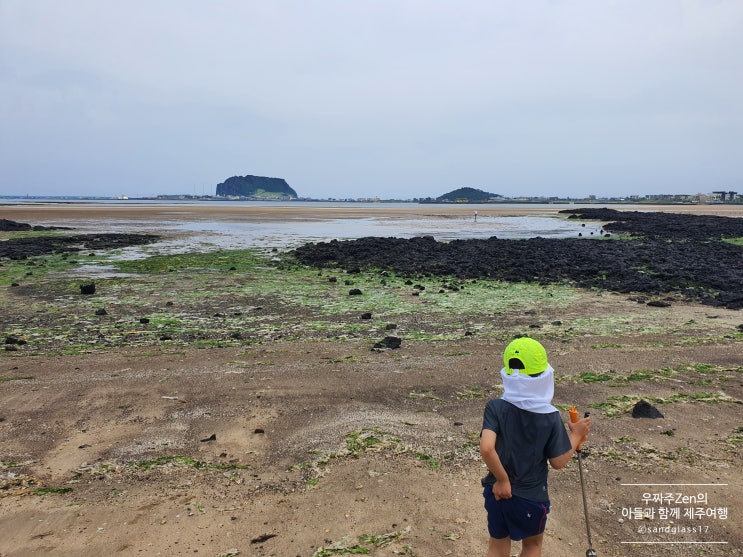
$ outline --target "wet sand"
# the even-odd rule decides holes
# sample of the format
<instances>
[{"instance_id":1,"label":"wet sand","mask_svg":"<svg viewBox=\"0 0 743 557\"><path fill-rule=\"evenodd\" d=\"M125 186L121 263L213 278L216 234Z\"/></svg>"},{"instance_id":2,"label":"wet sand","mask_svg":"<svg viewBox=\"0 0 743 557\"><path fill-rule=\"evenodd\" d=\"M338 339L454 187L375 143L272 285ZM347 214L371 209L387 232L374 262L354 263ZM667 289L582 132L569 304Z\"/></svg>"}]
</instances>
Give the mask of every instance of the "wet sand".
<instances>
[{"instance_id":1,"label":"wet sand","mask_svg":"<svg viewBox=\"0 0 743 557\"><path fill-rule=\"evenodd\" d=\"M478 217L497 216L545 216L556 215L561 211L586 205L561 204L547 205L512 204L505 205L407 204L364 204L359 206L319 204L315 205L303 204L294 206L286 204L251 206L239 204L232 205L152 204L132 204L120 205L108 204L56 204L0 205L0 218L35 224L64 221L97 220L104 221L111 220L150 221L154 220L183 221L206 219L228 221L236 220L257 222L266 221L299 220L354 219L377 217L408 219L440 217L445 218L473 216L474 211L478 210ZM655 211L691 214L743 217L743 205L660 205L622 204L605 206L622 211ZM605 205L597 204L589 206L601 207Z\"/></svg>"}]
</instances>

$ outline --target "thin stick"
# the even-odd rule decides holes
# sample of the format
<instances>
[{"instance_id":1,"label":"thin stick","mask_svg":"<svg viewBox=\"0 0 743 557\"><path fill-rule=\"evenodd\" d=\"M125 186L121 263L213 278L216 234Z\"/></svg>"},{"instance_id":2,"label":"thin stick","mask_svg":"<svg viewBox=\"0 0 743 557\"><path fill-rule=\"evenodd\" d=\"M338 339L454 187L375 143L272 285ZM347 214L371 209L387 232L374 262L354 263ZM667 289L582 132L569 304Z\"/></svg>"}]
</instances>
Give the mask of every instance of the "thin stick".
<instances>
[{"instance_id":1,"label":"thin stick","mask_svg":"<svg viewBox=\"0 0 743 557\"><path fill-rule=\"evenodd\" d=\"M592 540L589 522L589 518L585 488L582 463L582 450L576 450L579 469L579 476L580 478L583 504L586 528L589 549L586 556L595 555L592 545Z\"/></svg>"}]
</instances>

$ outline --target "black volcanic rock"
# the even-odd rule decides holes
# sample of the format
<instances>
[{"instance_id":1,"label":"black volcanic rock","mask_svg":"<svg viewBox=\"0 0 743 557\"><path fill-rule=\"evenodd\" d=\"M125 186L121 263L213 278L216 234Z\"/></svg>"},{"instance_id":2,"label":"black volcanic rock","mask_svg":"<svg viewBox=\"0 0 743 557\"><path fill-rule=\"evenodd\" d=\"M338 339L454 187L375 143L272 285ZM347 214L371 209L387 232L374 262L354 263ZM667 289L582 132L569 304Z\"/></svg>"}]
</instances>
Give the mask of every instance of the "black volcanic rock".
<instances>
[{"instance_id":1,"label":"black volcanic rock","mask_svg":"<svg viewBox=\"0 0 743 557\"><path fill-rule=\"evenodd\" d=\"M38 225L33 226L27 223L22 223L6 219L0 219L0 231L8 231L12 232L33 230L37 231L50 230L71 230L67 227L49 227Z\"/></svg>"},{"instance_id":2,"label":"black volcanic rock","mask_svg":"<svg viewBox=\"0 0 743 557\"><path fill-rule=\"evenodd\" d=\"M95 282L90 281L92 282L84 283L79 285L81 295L90 295L95 294L96 290Z\"/></svg>"},{"instance_id":3,"label":"black volcanic rock","mask_svg":"<svg viewBox=\"0 0 743 557\"><path fill-rule=\"evenodd\" d=\"M276 178L247 175L242 177L236 176L229 178L224 182L217 185L216 196L235 197L260 197L267 198L286 197L294 199L298 197L296 191L282 178Z\"/></svg>"},{"instance_id":4,"label":"black volcanic rock","mask_svg":"<svg viewBox=\"0 0 743 557\"><path fill-rule=\"evenodd\" d=\"M14 221L6 219L0 219L0 231L23 231L32 229L31 225L26 223L21 223Z\"/></svg>"},{"instance_id":5,"label":"black volcanic rock","mask_svg":"<svg viewBox=\"0 0 743 557\"><path fill-rule=\"evenodd\" d=\"M640 400L634 405L632 412L632 418L648 418L653 419L664 418L664 416L656 407L652 405L648 402L644 400Z\"/></svg>"},{"instance_id":6,"label":"black volcanic rock","mask_svg":"<svg viewBox=\"0 0 743 557\"><path fill-rule=\"evenodd\" d=\"M398 337L392 336L385 336L384 339L374 344L373 349L377 350L392 349L399 349L402 343L402 339Z\"/></svg>"},{"instance_id":7,"label":"black volcanic rock","mask_svg":"<svg viewBox=\"0 0 743 557\"><path fill-rule=\"evenodd\" d=\"M147 244L157 241L159 236L148 234L120 233L102 233L100 234L87 234L64 236L45 236L22 238L12 238L0 243L0 259L5 258L17 260L54 253L75 253L84 250L100 250Z\"/></svg>"},{"instance_id":8,"label":"black volcanic rock","mask_svg":"<svg viewBox=\"0 0 743 557\"><path fill-rule=\"evenodd\" d=\"M606 227L623 225L622 231L633 236L627 239L609 241L580 238L532 238L527 240L477 239L438 242L431 236L407 239L368 237L355 240L305 244L293 252L300 262L318 267L336 269L393 270L402 276L417 277L421 275L448 276L464 279L485 278L510 282L534 282L542 284L565 284L624 293L641 293L654 296L670 294L714 306L743 310L743 247L723 241L719 238L743 236L742 219L719 217L702 221L685 215L655 213L645 216L608 213L602 215L611 221ZM686 237L681 236L681 229L689 231Z\"/></svg>"},{"instance_id":9,"label":"black volcanic rock","mask_svg":"<svg viewBox=\"0 0 743 557\"><path fill-rule=\"evenodd\" d=\"M606 208L580 208L559 211L564 214L570 214L570 219L591 220L605 221L604 229L615 233L636 235L640 235L655 239L659 238L682 241L695 240L704 241L743 237L743 219L739 218L714 215L700 215L664 212L632 211L622 211Z\"/></svg>"}]
</instances>

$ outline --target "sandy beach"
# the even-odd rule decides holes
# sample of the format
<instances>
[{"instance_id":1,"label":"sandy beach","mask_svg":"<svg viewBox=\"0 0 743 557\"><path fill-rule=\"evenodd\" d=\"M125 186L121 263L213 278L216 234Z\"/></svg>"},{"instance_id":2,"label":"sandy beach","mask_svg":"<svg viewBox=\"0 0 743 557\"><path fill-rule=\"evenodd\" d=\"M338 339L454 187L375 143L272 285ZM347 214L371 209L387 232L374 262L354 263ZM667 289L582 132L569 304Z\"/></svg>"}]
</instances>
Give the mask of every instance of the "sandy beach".
<instances>
[{"instance_id":1,"label":"sandy beach","mask_svg":"<svg viewBox=\"0 0 743 557\"><path fill-rule=\"evenodd\" d=\"M408 218L438 216L445 217L470 217L476 209L480 216L511 216L552 215L575 206L570 204L539 205L521 204L496 205L416 204L360 204L356 206L324 203L295 205L278 203L274 205L249 206L240 204L208 204L149 205L145 203L139 204L121 204L89 205L56 203L52 204L0 205L0 217L24 222L71 221L95 219L104 222L109 219L146 220L160 219L167 220L211 219L220 220L249 219L258 221L299 219L308 220L343 218L350 219L382 215L388 218ZM703 214L736 217L743 217L743 205L724 204L708 205L629 205L609 205L616 210L659 211L686 214Z\"/></svg>"},{"instance_id":2,"label":"sandy beach","mask_svg":"<svg viewBox=\"0 0 743 557\"><path fill-rule=\"evenodd\" d=\"M96 280L96 294L81 296L75 257L46 261L2 262L1 273L18 278L0 284L0 332L11 347L0 354L0 556L170 555L316 557L353 554L461 557L486 554L487 533L479 478L486 474L476 449L486 399L500 395L501 351L512 337L525 333L545 344L557 377L554 402L566 418L569 405L591 412L595 422L583 466L593 546L601 557L643 556L743 555L743 457L743 312L673 299L665 306L648 306L633 295L562 286L492 285L484 281L463 281L463 289L445 291L436 277L419 277L417 291L401 277L302 269L242 254L236 259L157 259L157 267L132 267L120 276ZM388 218L467 217L474 206L414 205L400 207L93 206L88 205L0 206L0 218L34 224L96 222L104 232L108 221L350 219L384 215ZM550 473L551 510L543 555L554 557L582 556L588 548L577 461ZM743 206L627 206L618 209L743 217ZM479 215L554 215L569 205L492 207L476 206ZM665 417L656 419L632 417L638 400L650 401ZM402 340L399 349L375 349L373 345L390 334ZM347 295L356 286L363 295Z\"/></svg>"}]
</instances>

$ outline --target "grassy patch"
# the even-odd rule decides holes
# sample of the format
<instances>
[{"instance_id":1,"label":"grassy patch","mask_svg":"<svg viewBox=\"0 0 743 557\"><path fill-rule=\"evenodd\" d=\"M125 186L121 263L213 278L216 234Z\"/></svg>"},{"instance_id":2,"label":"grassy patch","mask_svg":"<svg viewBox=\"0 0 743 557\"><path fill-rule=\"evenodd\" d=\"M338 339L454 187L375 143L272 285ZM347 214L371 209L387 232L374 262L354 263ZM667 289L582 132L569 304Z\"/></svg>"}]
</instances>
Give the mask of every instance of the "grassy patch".
<instances>
[{"instance_id":1,"label":"grassy patch","mask_svg":"<svg viewBox=\"0 0 743 557\"><path fill-rule=\"evenodd\" d=\"M433 455L423 451L419 446L415 447L408 445L401 440L378 428L365 428L348 433L345 437L345 449L336 452L310 451L317 457L310 463L303 463L295 466L291 469L304 471L306 476L305 487L312 487L317 485L325 473L326 468L334 461L344 458L359 458L363 453L388 451L396 455L409 455L423 462L428 469L439 470L441 466L440 462ZM417 424L405 424L413 427Z\"/></svg>"},{"instance_id":2,"label":"grassy patch","mask_svg":"<svg viewBox=\"0 0 743 557\"><path fill-rule=\"evenodd\" d=\"M624 385L631 382L640 381L654 382L669 378L675 373L673 370L665 368L658 370L634 370L626 373L622 373L612 370L603 373L593 372L585 372L572 379L574 383L601 383L612 382L611 385L616 386Z\"/></svg>"},{"instance_id":3,"label":"grassy patch","mask_svg":"<svg viewBox=\"0 0 743 557\"><path fill-rule=\"evenodd\" d=\"M716 379L729 373L743 373L743 365L735 368L722 367L717 365L701 363L682 364L672 368L648 369L638 369L623 373L612 370L605 372L586 372L572 378L563 376L557 381L572 381L576 383L599 383L612 382L610 386L621 386L633 382L657 382L680 376L685 376L693 382L699 385L712 385Z\"/></svg>"},{"instance_id":4,"label":"grassy patch","mask_svg":"<svg viewBox=\"0 0 743 557\"><path fill-rule=\"evenodd\" d=\"M667 368L663 368L659 370L635 370L629 373L626 377L626 381L648 381L652 382L671 377L674 373L673 371Z\"/></svg>"},{"instance_id":5,"label":"grassy patch","mask_svg":"<svg viewBox=\"0 0 743 557\"><path fill-rule=\"evenodd\" d=\"M278 279L281 288L276 290L285 299L300 305L313 308L325 314L334 314L361 311L372 311L376 319L420 313L423 305L426 315L450 316L453 312L457 315L475 315L480 316L484 313L498 313L532 306L537 302L565 308L575 299L575 291L569 288L554 287L546 288L531 284L514 284L487 280L466 281L466 287L455 291L446 290L440 293L441 284L447 281L446 277L423 279L419 281L425 290L416 290L409 279L389 273L381 281L382 271L372 271L351 275L345 275L345 279L330 283L326 275L318 274L316 269L291 265L291 273L295 280L288 283L279 276L263 286L273 290L272 283ZM362 290L361 296L348 296L351 288ZM413 296L414 290L419 295Z\"/></svg>"},{"instance_id":6,"label":"grassy patch","mask_svg":"<svg viewBox=\"0 0 743 557\"><path fill-rule=\"evenodd\" d=\"M397 439L389 437L389 433L376 428L366 428L364 429L350 433L346 437L346 443L347 455L356 458L362 453L368 450L379 450L399 445L400 441Z\"/></svg>"},{"instance_id":7,"label":"grassy patch","mask_svg":"<svg viewBox=\"0 0 743 557\"><path fill-rule=\"evenodd\" d=\"M410 392L407 396L408 399L418 400L422 399L426 399L431 400L438 402L443 402L443 399L435 395L429 390L415 391L415 390Z\"/></svg>"},{"instance_id":8,"label":"grassy patch","mask_svg":"<svg viewBox=\"0 0 743 557\"><path fill-rule=\"evenodd\" d=\"M572 289L480 280L463 283L457 290L440 288L446 278L425 280L427 289L412 297L413 288L403 278L371 272L343 276L334 282L316 269L293 264L289 255L284 262L259 250L223 250L214 252L149 256L138 260L115 260L115 252L107 253L109 267L132 276L95 277L96 293L84 296L80 294L81 279L66 279L64 271L79 260L57 255L44 258L44 267L61 273L36 273L22 282L21 288L0 291L0 303L11 297L7 306L19 308L5 316L5 330L28 339L29 344L23 352L37 354L62 351L68 354L88 353L117 347L158 345L166 341L173 345L236 346L272 340L321 339L350 340L383 333L382 324L394 322L405 328L405 340L436 341L462 338L465 330L476 330L482 337L503 334L491 314L524 311L536 304L564 307L578 295ZM17 273L2 272L3 278L25 276L29 262L8 263ZM361 289L362 296L349 296L350 287ZM360 320L361 313L372 313L372 320Z\"/></svg>"},{"instance_id":9,"label":"grassy patch","mask_svg":"<svg viewBox=\"0 0 743 557\"><path fill-rule=\"evenodd\" d=\"M647 396L643 397L623 395L610 397L605 401L588 405L592 408L599 409L604 413L606 417L615 417L630 411L634 405L642 399L654 404L695 403L717 404L724 403L740 403L740 401L723 393L714 393L704 391L693 393L676 393L667 397L657 397Z\"/></svg>"},{"instance_id":10,"label":"grassy patch","mask_svg":"<svg viewBox=\"0 0 743 557\"><path fill-rule=\"evenodd\" d=\"M466 441L460 446L460 450L464 452L464 453L468 453L474 449L478 449L480 444L480 431L470 431L466 433Z\"/></svg>"},{"instance_id":11,"label":"grassy patch","mask_svg":"<svg viewBox=\"0 0 743 557\"><path fill-rule=\"evenodd\" d=\"M588 407L601 410L606 417L614 417L626 413L635 404L640 400L638 397L632 397L624 395L620 396L609 397L606 401L590 404Z\"/></svg>"},{"instance_id":12,"label":"grassy patch","mask_svg":"<svg viewBox=\"0 0 743 557\"><path fill-rule=\"evenodd\" d=\"M637 442L637 439L634 438L629 436L623 436L612 440L615 442L620 443L626 443Z\"/></svg>"},{"instance_id":13,"label":"grassy patch","mask_svg":"<svg viewBox=\"0 0 743 557\"><path fill-rule=\"evenodd\" d=\"M415 452L416 459L417 458L425 463L426 467L432 470L439 470L441 465L434 457L425 453L421 452Z\"/></svg>"},{"instance_id":14,"label":"grassy patch","mask_svg":"<svg viewBox=\"0 0 743 557\"><path fill-rule=\"evenodd\" d=\"M406 527L405 529L382 534L362 534L355 538L348 536L334 543L317 549L312 555L312 557L329 557L335 555L347 555L370 554L374 549L385 547L401 540L410 532L410 527ZM416 557L409 546L405 546L400 550L393 551L396 554L401 554Z\"/></svg>"},{"instance_id":15,"label":"grassy patch","mask_svg":"<svg viewBox=\"0 0 743 557\"><path fill-rule=\"evenodd\" d=\"M176 466L188 468L208 470L218 470L222 471L227 470L250 469L249 465L234 463L213 463L197 460L190 457L179 455L166 455L149 460L132 463L133 468L144 470L151 470L159 467L168 466Z\"/></svg>"},{"instance_id":16,"label":"grassy patch","mask_svg":"<svg viewBox=\"0 0 743 557\"><path fill-rule=\"evenodd\" d=\"M482 387L478 386L467 386L463 390L455 392L458 399L481 399L487 396Z\"/></svg>"},{"instance_id":17,"label":"grassy patch","mask_svg":"<svg viewBox=\"0 0 743 557\"><path fill-rule=\"evenodd\" d=\"M4 320L5 331L29 340L23 354L67 353L81 354L121 347L172 346L197 345L207 347L243 346L274 340L355 340L369 338L375 342L385 335L384 325L394 322L406 341L435 342L461 339L466 331L476 331L477 337L505 340L514 333L505 329L500 316L522 315L517 328L540 322L540 314L561 311L583 295L582 291L568 287L442 277L419 277L414 280L374 270L351 275L298 265L289 254L277 255L251 249L168 255L156 254L137 260L115 260L115 251L94 257L96 263L108 256L107 265L131 275L96 279L96 294L87 297L80 294L81 279L66 279L64 271L85 258L45 257L44 267L62 272L37 274L40 262L33 264L33 276L23 278L21 288L0 290L0 302L11 308ZM660 325L653 316L601 316L590 319L574 319L569 327L545 329L543 335L566 341L575 336L666 332L671 325ZM28 271L28 262L8 263L20 275ZM350 296L351 287L360 289L363 294ZM372 313L372 319L361 319L362 313ZM461 350L446 356L466 355ZM139 323L145 316L150 323Z\"/></svg>"},{"instance_id":18,"label":"grassy patch","mask_svg":"<svg viewBox=\"0 0 743 557\"><path fill-rule=\"evenodd\" d=\"M150 274L157 274L179 272L190 270L216 272L242 272L253 269L257 264L266 264L267 262L260 250L247 249L245 250L220 250L205 252L165 255L154 255L143 259L119 261L114 262L115 266L123 272Z\"/></svg>"},{"instance_id":19,"label":"grassy patch","mask_svg":"<svg viewBox=\"0 0 743 557\"><path fill-rule=\"evenodd\" d=\"M591 383L610 381L616 378L613 374L603 373L586 372L581 374L577 377L576 382Z\"/></svg>"},{"instance_id":20,"label":"grassy patch","mask_svg":"<svg viewBox=\"0 0 743 557\"><path fill-rule=\"evenodd\" d=\"M743 427L738 427L727 437L726 442L736 449L742 445L743 445Z\"/></svg>"},{"instance_id":21,"label":"grassy patch","mask_svg":"<svg viewBox=\"0 0 743 557\"><path fill-rule=\"evenodd\" d=\"M2 271L0 275L0 285L9 285L15 283L25 286L44 279L54 273L63 273L79 265L83 256L79 254L59 253L54 253L41 256L29 257L25 259L4 259L0 261ZM98 256L94 257L85 256L84 263L90 263L101 260Z\"/></svg>"},{"instance_id":22,"label":"grassy patch","mask_svg":"<svg viewBox=\"0 0 743 557\"><path fill-rule=\"evenodd\" d=\"M66 487L67 488L47 487L42 487L34 489L31 493L40 496L54 494L66 494L72 492L72 488Z\"/></svg>"},{"instance_id":23,"label":"grassy patch","mask_svg":"<svg viewBox=\"0 0 743 557\"><path fill-rule=\"evenodd\" d=\"M705 375L713 375L728 372L743 373L743 366L740 366L732 368L724 368L718 365L699 363L693 364L682 364L674 368L673 371L680 373L693 373Z\"/></svg>"},{"instance_id":24,"label":"grassy patch","mask_svg":"<svg viewBox=\"0 0 743 557\"><path fill-rule=\"evenodd\" d=\"M709 404L714 404L730 402L739 402L738 400L723 393L698 392L696 393L677 393L668 397L664 398L649 397L650 402L665 404L680 402L701 402Z\"/></svg>"},{"instance_id":25,"label":"grassy patch","mask_svg":"<svg viewBox=\"0 0 743 557\"><path fill-rule=\"evenodd\" d=\"M649 314L644 316L632 315L602 315L590 317L579 317L571 321L569 331L573 335L577 334L610 337L645 335L662 333L665 329L666 325L659 325L656 318Z\"/></svg>"}]
</instances>

